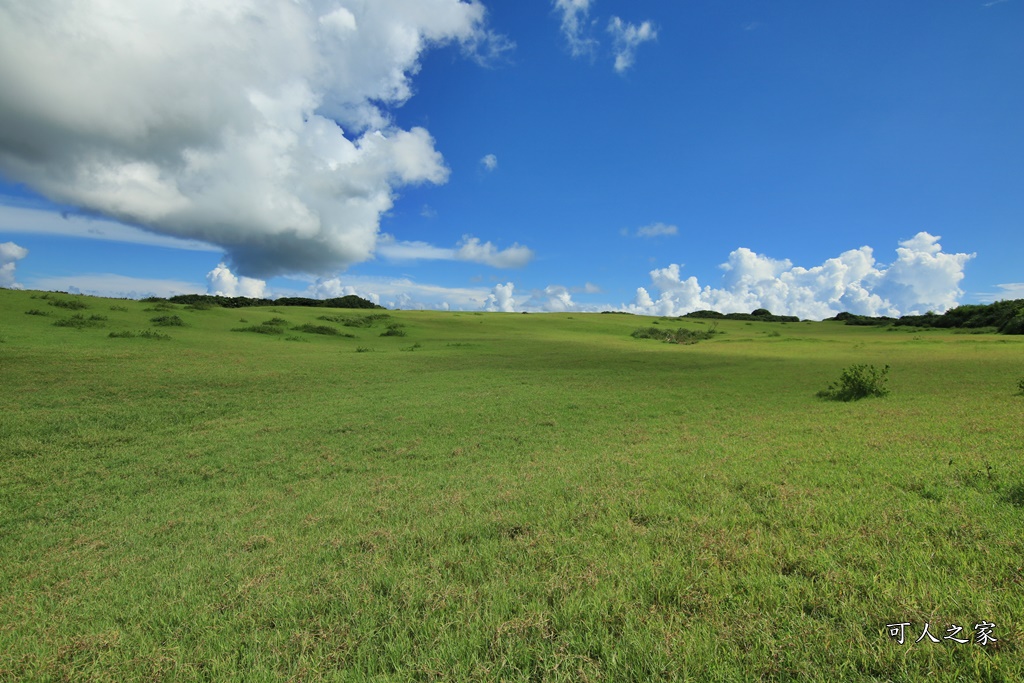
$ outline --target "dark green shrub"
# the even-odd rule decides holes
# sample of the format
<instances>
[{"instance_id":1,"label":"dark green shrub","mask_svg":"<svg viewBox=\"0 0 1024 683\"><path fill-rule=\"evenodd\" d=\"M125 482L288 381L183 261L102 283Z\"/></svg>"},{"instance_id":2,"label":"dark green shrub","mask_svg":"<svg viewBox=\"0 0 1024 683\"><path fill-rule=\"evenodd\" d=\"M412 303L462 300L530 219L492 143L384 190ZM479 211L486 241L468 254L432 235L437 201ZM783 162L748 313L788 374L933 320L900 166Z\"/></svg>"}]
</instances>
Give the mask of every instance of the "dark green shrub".
<instances>
[{"instance_id":1,"label":"dark green shrub","mask_svg":"<svg viewBox=\"0 0 1024 683\"><path fill-rule=\"evenodd\" d=\"M851 366L843 371L838 381L831 384L825 390L818 392L818 396L829 400L844 401L857 400L868 397L882 397L888 394L889 390L884 386L891 366L887 365L880 369L872 365L859 364Z\"/></svg>"},{"instance_id":2,"label":"dark green shrub","mask_svg":"<svg viewBox=\"0 0 1024 683\"><path fill-rule=\"evenodd\" d=\"M171 336L160 333L154 330L144 330L137 332L128 331L118 332L111 332L108 336L111 338L140 338L162 340L170 340Z\"/></svg>"},{"instance_id":3,"label":"dark green shrub","mask_svg":"<svg viewBox=\"0 0 1024 683\"><path fill-rule=\"evenodd\" d=\"M714 329L706 330L692 330L684 328L679 328L676 330L664 330L654 327L639 328L630 335L638 339L654 339L677 344L692 344L698 341L712 338L716 333Z\"/></svg>"},{"instance_id":4,"label":"dark green shrub","mask_svg":"<svg viewBox=\"0 0 1024 683\"><path fill-rule=\"evenodd\" d=\"M1024 396L1024 377L1023 377L1018 380L1017 386L1020 394Z\"/></svg>"},{"instance_id":5,"label":"dark green shrub","mask_svg":"<svg viewBox=\"0 0 1024 683\"><path fill-rule=\"evenodd\" d=\"M400 328L392 326L385 331L380 334L381 337L402 337L406 336L406 332Z\"/></svg>"},{"instance_id":6,"label":"dark green shrub","mask_svg":"<svg viewBox=\"0 0 1024 683\"><path fill-rule=\"evenodd\" d=\"M78 329L96 327L103 327L107 317L95 315L86 318L81 314L76 314L68 318L59 320L54 323L54 326L76 328Z\"/></svg>"},{"instance_id":7,"label":"dark green shrub","mask_svg":"<svg viewBox=\"0 0 1024 683\"><path fill-rule=\"evenodd\" d=\"M337 336L341 333L338 329L330 326L322 325L315 325L307 323L303 325L291 328L294 331L299 331L312 334L329 335Z\"/></svg>"},{"instance_id":8,"label":"dark green shrub","mask_svg":"<svg viewBox=\"0 0 1024 683\"><path fill-rule=\"evenodd\" d=\"M370 352L372 351L372 349L367 347L357 347L356 350L357 353L361 353Z\"/></svg>"},{"instance_id":9,"label":"dark green shrub","mask_svg":"<svg viewBox=\"0 0 1024 683\"><path fill-rule=\"evenodd\" d=\"M127 307L118 305L113 305L109 307L109 310L117 312L128 312L129 310Z\"/></svg>"},{"instance_id":10,"label":"dark green shrub","mask_svg":"<svg viewBox=\"0 0 1024 683\"><path fill-rule=\"evenodd\" d=\"M28 315L44 316L48 316L51 314L48 312L37 309L31 309L25 312Z\"/></svg>"},{"instance_id":11,"label":"dark green shrub","mask_svg":"<svg viewBox=\"0 0 1024 683\"><path fill-rule=\"evenodd\" d=\"M232 331L241 332L251 332L261 334L277 335L285 333L284 332L283 326L271 324L268 321L260 324L242 328L233 328Z\"/></svg>"},{"instance_id":12,"label":"dark green shrub","mask_svg":"<svg viewBox=\"0 0 1024 683\"><path fill-rule=\"evenodd\" d=\"M79 310L88 308L88 305L84 302L78 300L56 299L50 299L48 302L49 305L70 310Z\"/></svg>"},{"instance_id":13,"label":"dark green shrub","mask_svg":"<svg viewBox=\"0 0 1024 683\"><path fill-rule=\"evenodd\" d=\"M763 316L772 316L771 312L767 309L763 308L759 308L752 311L751 315L760 317Z\"/></svg>"},{"instance_id":14,"label":"dark green shrub","mask_svg":"<svg viewBox=\"0 0 1024 683\"><path fill-rule=\"evenodd\" d=\"M160 316L149 319L154 325L167 327L172 326L185 326L185 323L179 316L174 315L170 316Z\"/></svg>"}]
</instances>

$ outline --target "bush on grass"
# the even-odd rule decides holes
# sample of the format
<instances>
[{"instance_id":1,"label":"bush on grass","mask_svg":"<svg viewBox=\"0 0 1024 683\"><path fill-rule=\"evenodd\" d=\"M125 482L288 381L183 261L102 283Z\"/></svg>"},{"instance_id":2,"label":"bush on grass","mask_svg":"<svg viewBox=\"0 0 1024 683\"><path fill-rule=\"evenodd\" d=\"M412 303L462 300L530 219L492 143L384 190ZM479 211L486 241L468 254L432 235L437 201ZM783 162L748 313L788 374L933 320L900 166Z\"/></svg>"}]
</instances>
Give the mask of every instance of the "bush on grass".
<instances>
[{"instance_id":1,"label":"bush on grass","mask_svg":"<svg viewBox=\"0 0 1024 683\"><path fill-rule=\"evenodd\" d=\"M274 335L283 334L288 323L285 319L276 317L262 323L244 328L233 328L232 331L241 332L251 332L261 334L267 334Z\"/></svg>"},{"instance_id":2,"label":"bush on grass","mask_svg":"<svg viewBox=\"0 0 1024 683\"><path fill-rule=\"evenodd\" d=\"M155 317L150 320L154 325L167 327L172 326L185 326L185 322L177 315L173 315L169 316L161 316Z\"/></svg>"},{"instance_id":3,"label":"bush on grass","mask_svg":"<svg viewBox=\"0 0 1024 683\"><path fill-rule=\"evenodd\" d=\"M638 328L631 334L634 338L641 339L654 339L676 344L693 344L699 341L712 338L716 333L715 329L705 330L692 330L684 328L679 328L675 330L665 330L654 327Z\"/></svg>"},{"instance_id":4,"label":"bush on grass","mask_svg":"<svg viewBox=\"0 0 1024 683\"><path fill-rule=\"evenodd\" d=\"M145 330L136 332L131 331L111 332L108 336L111 338L141 338L161 340L168 340L172 339L169 335L163 334L154 330Z\"/></svg>"},{"instance_id":5,"label":"bush on grass","mask_svg":"<svg viewBox=\"0 0 1024 683\"><path fill-rule=\"evenodd\" d=\"M88 308L88 306L85 302L77 300L59 299L51 299L47 301L49 305L70 310L79 310Z\"/></svg>"},{"instance_id":6,"label":"bush on grass","mask_svg":"<svg viewBox=\"0 0 1024 683\"><path fill-rule=\"evenodd\" d=\"M298 331L312 334L329 335L337 336L341 332L336 328L325 325L315 325L307 323L300 326L294 327L291 329L294 331Z\"/></svg>"},{"instance_id":7,"label":"bush on grass","mask_svg":"<svg viewBox=\"0 0 1024 683\"><path fill-rule=\"evenodd\" d=\"M105 326L106 317L95 315L86 318L81 314L76 314L70 317L56 321L53 326L75 328L80 329L84 328L101 327Z\"/></svg>"},{"instance_id":8,"label":"bush on grass","mask_svg":"<svg viewBox=\"0 0 1024 683\"><path fill-rule=\"evenodd\" d=\"M884 386L891 366L887 365L880 369L872 365L859 364L851 366L843 371L838 381L830 384L828 388L817 393L819 397L830 400L843 401L851 401L869 397L884 397L890 391Z\"/></svg>"}]
</instances>

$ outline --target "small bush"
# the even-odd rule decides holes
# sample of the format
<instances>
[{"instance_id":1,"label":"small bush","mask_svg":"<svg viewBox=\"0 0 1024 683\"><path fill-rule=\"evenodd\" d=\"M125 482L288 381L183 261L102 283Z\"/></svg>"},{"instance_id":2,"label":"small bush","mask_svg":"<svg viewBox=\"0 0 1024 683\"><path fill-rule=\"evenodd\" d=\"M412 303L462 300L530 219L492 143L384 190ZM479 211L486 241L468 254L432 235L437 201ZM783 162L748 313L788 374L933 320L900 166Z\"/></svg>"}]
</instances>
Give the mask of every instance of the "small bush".
<instances>
[{"instance_id":1,"label":"small bush","mask_svg":"<svg viewBox=\"0 0 1024 683\"><path fill-rule=\"evenodd\" d=\"M406 336L406 332L400 328L392 326L385 331L380 334L381 337L402 337Z\"/></svg>"},{"instance_id":2,"label":"small bush","mask_svg":"<svg viewBox=\"0 0 1024 683\"><path fill-rule=\"evenodd\" d=\"M249 332L261 334L276 335L283 334L284 330L282 326L274 325L265 322L260 324L242 328L234 328L230 331L241 332Z\"/></svg>"},{"instance_id":3,"label":"small bush","mask_svg":"<svg viewBox=\"0 0 1024 683\"><path fill-rule=\"evenodd\" d=\"M170 316L161 316L155 317L150 320L154 325L166 327L173 326L179 326L177 327L185 326L185 323L179 316L174 315Z\"/></svg>"},{"instance_id":4,"label":"small bush","mask_svg":"<svg viewBox=\"0 0 1024 683\"><path fill-rule=\"evenodd\" d=\"M88 305L84 302L78 300L56 299L50 299L48 302L49 305L70 310L80 310L88 308Z\"/></svg>"},{"instance_id":5,"label":"small bush","mask_svg":"<svg viewBox=\"0 0 1024 683\"><path fill-rule=\"evenodd\" d=\"M111 332L108 336L111 338L140 338L160 340L170 340L171 336L160 333L154 330L143 330L145 331L134 332L130 331L116 332Z\"/></svg>"},{"instance_id":6,"label":"small bush","mask_svg":"<svg viewBox=\"0 0 1024 683\"><path fill-rule=\"evenodd\" d=\"M295 335L285 337L285 341L304 342L309 344L309 340L305 338Z\"/></svg>"},{"instance_id":7,"label":"small bush","mask_svg":"<svg viewBox=\"0 0 1024 683\"><path fill-rule=\"evenodd\" d=\"M31 309L25 312L27 315L44 316L48 316L51 314L48 312L37 309Z\"/></svg>"},{"instance_id":8,"label":"small bush","mask_svg":"<svg viewBox=\"0 0 1024 683\"><path fill-rule=\"evenodd\" d=\"M1018 380L1017 385L1019 392L1020 395L1024 395L1024 377L1023 377Z\"/></svg>"},{"instance_id":9,"label":"small bush","mask_svg":"<svg viewBox=\"0 0 1024 683\"><path fill-rule=\"evenodd\" d=\"M152 311L156 312L176 310L176 306L170 303L165 302L161 302L150 308L144 310L148 311Z\"/></svg>"},{"instance_id":10,"label":"small bush","mask_svg":"<svg viewBox=\"0 0 1024 683\"><path fill-rule=\"evenodd\" d=\"M357 353L361 353L370 352L372 351L372 349L367 347L357 347L356 350Z\"/></svg>"},{"instance_id":11,"label":"small bush","mask_svg":"<svg viewBox=\"0 0 1024 683\"><path fill-rule=\"evenodd\" d=\"M127 307L118 305L113 305L109 307L109 310L117 312L128 312L129 310Z\"/></svg>"},{"instance_id":12,"label":"small bush","mask_svg":"<svg viewBox=\"0 0 1024 683\"><path fill-rule=\"evenodd\" d=\"M338 329L330 326L322 325L306 324L292 328L293 331L298 331L312 334L329 335L337 336L341 333Z\"/></svg>"},{"instance_id":13,"label":"small bush","mask_svg":"<svg viewBox=\"0 0 1024 683\"><path fill-rule=\"evenodd\" d=\"M859 364L851 366L843 371L838 381L829 385L827 389L818 392L818 396L829 400L844 401L857 400L868 397L882 397L888 394L889 390L884 386L890 366L887 365L880 369L872 365Z\"/></svg>"},{"instance_id":14,"label":"small bush","mask_svg":"<svg viewBox=\"0 0 1024 683\"><path fill-rule=\"evenodd\" d=\"M654 327L639 328L630 335L638 339L655 339L676 344L693 344L699 341L712 338L716 333L715 329L705 330L692 330L684 328L679 328L675 330L664 330Z\"/></svg>"},{"instance_id":15,"label":"small bush","mask_svg":"<svg viewBox=\"0 0 1024 683\"><path fill-rule=\"evenodd\" d=\"M54 326L76 328L78 329L96 327L103 327L107 317L94 315L86 318L81 314L76 314L68 318L59 320L54 323Z\"/></svg>"}]
</instances>

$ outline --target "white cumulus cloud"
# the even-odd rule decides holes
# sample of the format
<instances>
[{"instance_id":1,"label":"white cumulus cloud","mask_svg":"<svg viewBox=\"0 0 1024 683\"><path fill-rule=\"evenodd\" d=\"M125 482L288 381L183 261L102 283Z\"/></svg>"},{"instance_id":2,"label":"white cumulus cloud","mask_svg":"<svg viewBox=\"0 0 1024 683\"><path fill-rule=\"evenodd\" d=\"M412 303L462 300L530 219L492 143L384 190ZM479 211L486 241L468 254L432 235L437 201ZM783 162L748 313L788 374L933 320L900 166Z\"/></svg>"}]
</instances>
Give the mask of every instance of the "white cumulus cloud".
<instances>
[{"instance_id":1,"label":"white cumulus cloud","mask_svg":"<svg viewBox=\"0 0 1024 683\"><path fill-rule=\"evenodd\" d=\"M616 72L623 74L634 65L636 49L645 42L656 40L658 32L650 21L645 21L638 25L626 22L614 15L608 24L608 32L612 34L615 57L614 67Z\"/></svg>"},{"instance_id":2,"label":"white cumulus cloud","mask_svg":"<svg viewBox=\"0 0 1024 683\"><path fill-rule=\"evenodd\" d=\"M487 298L484 306L485 310L493 312L515 312L515 302L513 294L514 285L511 281L503 285L499 284L494 287L491 294Z\"/></svg>"},{"instance_id":3,"label":"white cumulus cloud","mask_svg":"<svg viewBox=\"0 0 1024 683\"><path fill-rule=\"evenodd\" d=\"M16 262L26 257L29 253L27 249L12 242L0 243L0 287L12 289L20 289L23 287L15 281L15 276Z\"/></svg>"},{"instance_id":4,"label":"white cumulus cloud","mask_svg":"<svg viewBox=\"0 0 1024 683\"><path fill-rule=\"evenodd\" d=\"M477 0L375 0L366 3L337 0L245 0L136 2L37 0L0 5L0 173L55 200L165 235L213 244L225 249L232 269L255 278L290 272L327 273L373 256L381 214L392 207L397 187L446 181L449 172L429 133L423 128L402 129L393 124L386 110L412 96L410 80L425 49L454 41L476 55L508 46L485 28L485 8Z\"/></svg>"},{"instance_id":5,"label":"white cumulus cloud","mask_svg":"<svg viewBox=\"0 0 1024 683\"><path fill-rule=\"evenodd\" d=\"M241 276L237 276L222 262L207 274L208 294L215 295L233 297L263 298L267 296L267 284L263 280Z\"/></svg>"},{"instance_id":6,"label":"white cumulus cloud","mask_svg":"<svg viewBox=\"0 0 1024 683\"><path fill-rule=\"evenodd\" d=\"M491 172L497 169L498 165L498 160L495 154L487 154L482 158L480 163L486 171Z\"/></svg>"},{"instance_id":7,"label":"white cumulus cloud","mask_svg":"<svg viewBox=\"0 0 1024 683\"><path fill-rule=\"evenodd\" d=\"M965 265L975 254L943 252L936 236L921 231L912 238L899 243L896 260L887 265L875 262L872 248L865 246L845 252L811 268L796 267L788 260L777 260L742 247L735 250L721 267L724 271L722 287L701 286L695 277L683 278L679 264L651 271L652 288L659 294L656 300L647 288L638 288L634 303L623 308L632 312L656 315L679 315L707 308L721 312L749 312L757 308L766 308L776 314L821 320L843 311L872 316L918 314L930 310L941 312L956 306L963 293L959 288Z\"/></svg>"}]
</instances>

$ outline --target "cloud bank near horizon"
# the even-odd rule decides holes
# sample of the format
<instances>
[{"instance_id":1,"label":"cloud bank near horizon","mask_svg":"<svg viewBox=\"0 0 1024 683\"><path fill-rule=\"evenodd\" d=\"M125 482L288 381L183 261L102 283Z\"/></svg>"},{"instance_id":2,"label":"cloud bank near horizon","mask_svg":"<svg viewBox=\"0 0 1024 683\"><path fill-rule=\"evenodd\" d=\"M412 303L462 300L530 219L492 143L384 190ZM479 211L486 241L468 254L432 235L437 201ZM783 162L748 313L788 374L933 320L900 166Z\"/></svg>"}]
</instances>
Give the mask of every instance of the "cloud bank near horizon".
<instances>
[{"instance_id":1,"label":"cloud bank near horizon","mask_svg":"<svg viewBox=\"0 0 1024 683\"><path fill-rule=\"evenodd\" d=\"M894 316L923 313L929 310L942 312L957 305L964 292L958 287L964 276L964 267L976 254L944 253L938 241L941 237L920 231L912 238L899 243L896 260L887 266L877 263L869 246L852 249L811 268L795 267L788 259L776 260L742 247L730 253L728 261L719 267L724 271L722 288L701 287L696 277L682 278L680 264L650 271L653 289L659 294L653 299L646 287L640 287L632 304L624 306L624 310L640 314L674 316L705 309L723 312L750 312L757 308L766 308L776 314L819 320L844 311L871 316Z\"/></svg>"},{"instance_id":2,"label":"cloud bank near horizon","mask_svg":"<svg viewBox=\"0 0 1024 683\"><path fill-rule=\"evenodd\" d=\"M412 97L410 79L424 50L453 42L479 58L509 46L485 28L485 8L476 0L376 0L371 3L341 3L331 0L295 3L272 0L231 0L198 4L183 0L148 3L40 1L0 5L0 172L56 201L165 235L222 246L234 271L258 279L291 272L327 274L373 257L381 215L392 207L397 187L447 181L449 172L429 133L419 126L403 131L390 121L386 109Z\"/></svg>"}]
</instances>

